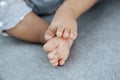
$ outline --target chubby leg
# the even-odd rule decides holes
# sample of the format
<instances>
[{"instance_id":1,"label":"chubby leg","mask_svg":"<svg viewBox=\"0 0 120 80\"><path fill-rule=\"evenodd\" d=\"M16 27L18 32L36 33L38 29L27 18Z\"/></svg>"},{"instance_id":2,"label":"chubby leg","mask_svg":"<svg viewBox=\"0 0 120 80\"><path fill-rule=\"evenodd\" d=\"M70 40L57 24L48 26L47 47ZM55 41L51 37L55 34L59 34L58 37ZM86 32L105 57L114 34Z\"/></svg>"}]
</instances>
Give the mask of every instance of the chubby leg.
<instances>
[{"instance_id":1,"label":"chubby leg","mask_svg":"<svg viewBox=\"0 0 120 80\"><path fill-rule=\"evenodd\" d=\"M40 43L45 43L44 36L46 30L48 29L49 23L45 21L32 12L28 14L20 23L16 25L17 26L11 29L6 31L6 32L15 37L19 39L31 42Z\"/></svg>"}]
</instances>

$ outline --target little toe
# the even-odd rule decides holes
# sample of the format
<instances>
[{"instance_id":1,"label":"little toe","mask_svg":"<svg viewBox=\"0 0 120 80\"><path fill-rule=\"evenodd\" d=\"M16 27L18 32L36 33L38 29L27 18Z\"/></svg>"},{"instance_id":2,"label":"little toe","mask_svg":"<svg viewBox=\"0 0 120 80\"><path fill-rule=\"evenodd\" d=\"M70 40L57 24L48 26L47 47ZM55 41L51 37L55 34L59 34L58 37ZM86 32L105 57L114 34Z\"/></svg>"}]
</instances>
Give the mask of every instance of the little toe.
<instances>
[{"instance_id":1,"label":"little toe","mask_svg":"<svg viewBox=\"0 0 120 80\"><path fill-rule=\"evenodd\" d=\"M63 38L67 39L68 37L69 39L70 30L69 29L65 29L64 31Z\"/></svg>"},{"instance_id":2,"label":"little toe","mask_svg":"<svg viewBox=\"0 0 120 80\"><path fill-rule=\"evenodd\" d=\"M76 39L78 34L77 35L77 31L75 31L74 34L74 38L72 39Z\"/></svg>"},{"instance_id":3,"label":"little toe","mask_svg":"<svg viewBox=\"0 0 120 80\"><path fill-rule=\"evenodd\" d=\"M70 35L70 39L75 40L77 36L76 32L77 34L77 32L73 30L71 30Z\"/></svg>"},{"instance_id":4,"label":"little toe","mask_svg":"<svg viewBox=\"0 0 120 80\"><path fill-rule=\"evenodd\" d=\"M51 65L55 67L58 66L58 62L55 63Z\"/></svg>"},{"instance_id":5,"label":"little toe","mask_svg":"<svg viewBox=\"0 0 120 80\"><path fill-rule=\"evenodd\" d=\"M57 37L62 37L64 29L63 27L58 27L57 32L56 33Z\"/></svg>"},{"instance_id":6,"label":"little toe","mask_svg":"<svg viewBox=\"0 0 120 80\"><path fill-rule=\"evenodd\" d=\"M61 59L60 61L59 59L59 65L61 66L65 64L65 60Z\"/></svg>"},{"instance_id":7,"label":"little toe","mask_svg":"<svg viewBox=\"0 0 120 80\"><path fill-rule=\"evenodd\" d=\"M52 64L55 64L57 62L58 64L58 59L54 59L50 60L51 65Z\"/></svg>"}]
</instances>

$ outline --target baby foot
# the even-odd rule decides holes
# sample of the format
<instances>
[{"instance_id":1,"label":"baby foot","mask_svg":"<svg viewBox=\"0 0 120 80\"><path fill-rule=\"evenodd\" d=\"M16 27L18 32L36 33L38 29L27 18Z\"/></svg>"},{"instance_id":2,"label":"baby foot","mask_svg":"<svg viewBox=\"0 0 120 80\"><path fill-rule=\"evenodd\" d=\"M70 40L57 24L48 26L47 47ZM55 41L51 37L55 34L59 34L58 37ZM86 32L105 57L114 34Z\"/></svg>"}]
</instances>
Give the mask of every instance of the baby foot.
<instances>
[{"instance_id":1,"label":"baby foot","mask_svg":"<svg viewBox=\"0 0 120 80\"><path fill-rule=\"evenodd\" d=\"M55 15L55 16L48 29L45 34L45 39L47 40L51 39L56 36L59 37L66 39L71 39L72 40L76 39L77 35L77 23L75 19L71 16L67 14L63 13L63 11L62 10L58 10L56 14ZM67 10L66 11L67 13Z\"/></svg>"},{"instance_id":2,"label":"baby foot","mask_svg":"<svg viewBox=\"0 0 120 80\"><path fill-rule=\"evenodd\" d=\"M73 42L73 40L68 40L56 37L52 39L47 42L44 46L44 49L47 53L48 51L48 57L50 61L50 62L53 66L64 65L69 55L71 46L72 46Z\"/></svg>"}]
</instances>

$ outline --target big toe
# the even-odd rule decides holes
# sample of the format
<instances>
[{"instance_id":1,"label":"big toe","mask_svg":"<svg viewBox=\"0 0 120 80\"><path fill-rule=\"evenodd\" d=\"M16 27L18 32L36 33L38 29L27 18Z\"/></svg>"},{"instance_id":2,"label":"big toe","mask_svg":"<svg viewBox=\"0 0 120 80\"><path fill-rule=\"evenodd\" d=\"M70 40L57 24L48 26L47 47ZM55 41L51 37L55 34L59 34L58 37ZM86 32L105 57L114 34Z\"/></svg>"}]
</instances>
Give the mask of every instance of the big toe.
<instances>
[{"instance_id":1,"label":"big toe","mask_svg":"<svg viewBox=\"0 0 120 80\"><path fill-rule=\"evenodd\" d=\"M58 40L57 42L56 38L54 38L50 40L46 42L46 43L43 47L46 52L50 52L57 48L58 44Z\"/></svg>"},{"instance_id":2,"label":"big toe","mask_svg":"<svg viewBox=\"0 0 120 80\"><path fill-rule=\"evenodd\" d=\"M53 38L56 34L56 27L50 26L46 32L45 35L45 40L47 40L47 41Z\"/></svg>"},{"instance_id":3,"label":"big toe","mask_svg":"<svg viewBox=\"0 0 120 80\"><path fill-rule=\"evenodd\" d=\"M53 38L54 37L54 33L52 31L48 30L47 30L45 34L45 40L47 41Z\"/></svg>"}]
</instances>

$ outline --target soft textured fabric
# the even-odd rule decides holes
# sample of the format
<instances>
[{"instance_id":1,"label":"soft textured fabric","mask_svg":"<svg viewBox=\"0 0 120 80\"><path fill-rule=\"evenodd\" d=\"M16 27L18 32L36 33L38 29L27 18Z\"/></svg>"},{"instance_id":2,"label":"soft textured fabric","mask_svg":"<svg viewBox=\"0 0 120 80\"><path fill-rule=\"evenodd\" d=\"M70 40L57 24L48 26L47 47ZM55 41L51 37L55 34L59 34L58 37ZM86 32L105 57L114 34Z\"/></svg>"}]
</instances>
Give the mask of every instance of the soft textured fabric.
<instances>
[{"instance_id":1,"label":"soft textured fabric","mask_svg":"<svg viewBox=\"0 0 120 80\"><path fill-rule=\"evenodd\" d=\"M4 30L10 29L16 26L27 14L31 12L31 8L28 7L23 0L0 0L0 24L1 22L0 28L0 32L2 32Z\"/></svg>"},{"instance_id":2,"label":"soft textured fabric","mask_svg":"<svg viewBox=\"0 0 120 80\"><path fill-rule=\"evenodd\" d=\"M100 3L95 6L90 10L79 18L78 23L78 37L73 47L72 47L70 56L65 66L55 68L50 65L48 60L47 58L47 54L43 51L42 46L43 45L27 43L11 37L6 37L0 36L0 80L120 80L120 0L111 0L104 2ZM46 17L44 18L51 22L52 17L51 16L50 17Z\"/></svg>"},{"instance_id":3,"label":"soft textured fabric","mask_svg":"<svg viewBox=\"0 0 120 80\"><path fill-rule=\"evenodd\" d=\"M29 6L34 10L32 11L39 15L43 15L50 14L54 13L63 2L65 0L26 0L26 2L28 5Z\"/></svg>"}]
</instances>

